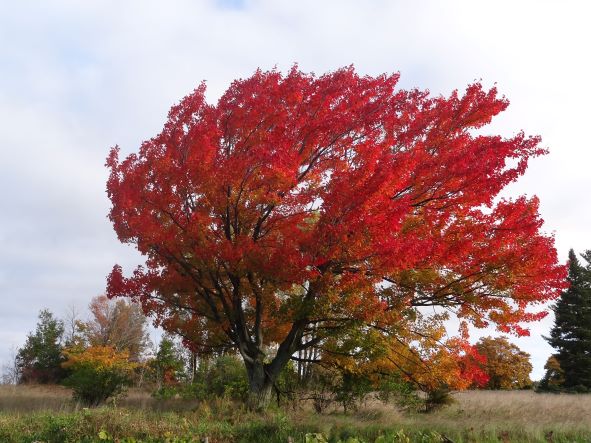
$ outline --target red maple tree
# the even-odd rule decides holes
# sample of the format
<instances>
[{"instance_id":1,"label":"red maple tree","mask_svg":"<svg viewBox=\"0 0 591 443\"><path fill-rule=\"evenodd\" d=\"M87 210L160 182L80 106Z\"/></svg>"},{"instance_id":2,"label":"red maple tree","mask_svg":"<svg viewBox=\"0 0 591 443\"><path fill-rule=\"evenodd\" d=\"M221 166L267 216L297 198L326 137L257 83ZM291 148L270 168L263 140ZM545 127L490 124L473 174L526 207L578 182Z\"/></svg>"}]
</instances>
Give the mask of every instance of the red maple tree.
<instances>
[{"instance_id":1,"label":"red maple tree","mask_svg":"<svg viewBox=\"0 0 591 443\"><path fill-rule=\"evenodd\" d=\"M359 76L350 66L318 77L293 68L287 73L258 71L248 79L234 81L215 106L206 104L204 84L172 108L162 133L143 143L138 153L119 161L117 147L112 149L106 163L110 170L107 189L112 206L109 216L121 242L134 244L147 261L128 278L117 265L108 278L108 295L135 297L164 329L184 336L186 344L201 352L232 348L239 350L249 374L252 404L263 406L269 401L273 380L296 352L328 342L339 345L339 334L373 329L387 338L401 338L423 306L441 307L480 328L492 322L503 331L524 334L523 323L542 318L546 311L530 312L527 308L555 298L563 286L565 268L558 264L552 237L542 234L537 198L497 199L501 190L524 173L529 159L545 153L538 137L485 135L478 130L507 107L508 101L477 83L447 97L431 97L427 91L396 89L399 75Z\"/></svg>"}]
</instances>

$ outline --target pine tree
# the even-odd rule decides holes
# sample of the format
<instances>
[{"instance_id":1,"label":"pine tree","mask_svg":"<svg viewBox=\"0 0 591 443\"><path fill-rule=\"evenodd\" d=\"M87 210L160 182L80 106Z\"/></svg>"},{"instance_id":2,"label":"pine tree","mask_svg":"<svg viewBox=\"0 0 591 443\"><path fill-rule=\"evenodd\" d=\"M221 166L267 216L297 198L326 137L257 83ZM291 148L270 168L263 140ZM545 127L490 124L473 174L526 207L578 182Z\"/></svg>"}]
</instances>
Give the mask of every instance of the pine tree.
<instances>
[{"instance_id":1,"label":"pine tree","mask_svg":"<svg viewBox=\"0 0 591 443\"><path fill-rule=\"evenodd\" d=\"M39 321L36 327L35 333L30 333L24 346L18 350L16 361L20 374L20 383L54 383L60 381L63 377L65 372L61 365L64 360L62 353L62 342L64 331L64 326L62 321L56 318L49 310L45 309L39 312Z\"/></svg>"},{"instance_id":2,"label":"pine tree","mask_svg":"<svg viewBox=\"0 0 591 443\"><path fill-rule=\"evenodd\" d=\"M591 250L581 255L587 265L582 265L572 249L569 252L569 268L568 279L570 286L561 296L553 309L555 313L555 324L547 341L558 351L554 354L565 379L561 387L566 390L581 391L591 391Z\"/></svg>"}]
</instances>

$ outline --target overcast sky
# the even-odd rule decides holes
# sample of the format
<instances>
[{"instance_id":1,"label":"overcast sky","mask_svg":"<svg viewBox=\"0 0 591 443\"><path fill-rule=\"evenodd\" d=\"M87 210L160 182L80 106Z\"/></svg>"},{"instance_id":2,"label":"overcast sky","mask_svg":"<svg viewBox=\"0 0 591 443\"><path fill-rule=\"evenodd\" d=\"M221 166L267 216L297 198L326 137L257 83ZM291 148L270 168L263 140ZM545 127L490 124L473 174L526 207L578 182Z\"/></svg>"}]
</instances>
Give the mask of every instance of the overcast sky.
<instances>
[{"instance_id":1,"label":"overcast sky","mask_svg":"<svg viewBox=\"0 0 591 443\"><path fill-rule=\"evenodd\" d=\"M591 6L585 1L301 1L242 0L198 1L16 1L0 0L0 361L7 358L9 347L23 345L27 332L35 328L38 311L46 306L61 317L72 302L84 310L90 299L104 291L105 278L115 262L129 269L140 261L131 248L119 244L107 217L109 204L105 191L107 172L104 165L109 148L118 143L124 154L137 150L141 142L159 133L170 106L206 79L209 99L213 103L235 78L250 76L257 67L287 69L296 61L302 70L320 74L352 63L363 75L400 71L402 87L427 88L435 94L446 94L480 78L486 87L495 84L512 104L494 123L494 130L508 136L519 130L541 135L551 154L533 161L525 176L506 192L540 196L545 232L555 233L560 259L565 260L569 247L579 251L591 248L591 188L589 140L591 91L589 54ZM532 356L534 380L543 376L543 365L552 350L540 336L548 333L552 318L532 327L532 337L513 340Z\"/></svg>"}]
</instances>

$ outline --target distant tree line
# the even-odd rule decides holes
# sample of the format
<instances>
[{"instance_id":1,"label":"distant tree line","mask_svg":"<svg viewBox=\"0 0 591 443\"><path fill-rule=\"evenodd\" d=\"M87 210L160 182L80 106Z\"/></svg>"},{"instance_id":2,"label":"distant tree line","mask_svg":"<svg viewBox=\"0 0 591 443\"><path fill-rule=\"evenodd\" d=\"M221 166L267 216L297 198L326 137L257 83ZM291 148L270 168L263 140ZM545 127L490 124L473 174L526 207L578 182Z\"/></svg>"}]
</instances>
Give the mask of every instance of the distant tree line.
<instances>
[{"instance_id":1,"label":"distant tree line","mask_svg":"<svg viewBox=\"0 0 591 443\"><path fill-rule=\"evenodd\" d=\"M122 392L126 386L133 385L151 390L154 396L162 399L175 397L203 399L213 396L227 396L237 399L245 399L248 393L248 378L239 356L226 350L217 350L208 356L198 355L183 343L182 338L166 334L155 349L151 343L147 330L148 320L138 304L120 299L115 301L99 295L89 304L89 318L83 321L74 308L61 320L46 308L40 312L36 329L29 333L23 346L13 351L12 360L3 367L3 383L61 383L73 388L75 397L88 404L98 404ZM408 407L427 406L415 395L422 383L403 371L380 372L379 364L353 367L334 357L327 358L313 346L306 354L299 353L283 371L273 387L279 402L302 398L311 399L319 413L332 404L340 404L346 409L356 408L371 392L386 400L393 398ZM569 253L569 285L553 307L555 322L547 340L556 350L545 365L546 374L537 386L539 391L570 392L589 392L591 388L591 250L581 254L582 262L572 249ZM532 387L530 356L504 337L483 337L473 346L480 358L472 361L486 377L470 387L485 389L527 389ZM439 396L455 386L445 383L445 377L435 374L431 384L425 391L436 407Z\"/></svg>"},{"instance_id":2,"label":"distant tree line","mask_svg":"<svg viewBox=\"0 0 591 443\"><path fill-rule=\"evenodd\" d=\"M244 400L248 393L248 378L239 356L226 350L217 350L208 356L199 356L183 343L182 338L166 334L155 349L150 341L147 329L148 321L139 304L120 299L116 301L101 296L93 298L89 306L89 318L84 321L73 307L62 320L46 309L40 311L35 331L29 333L23 346L13 351L11 361L4 365L2 382L7 383L61 383L73 388L76 399L91 405L100 403L123 392L126 386L133 385L151 390L155 397L165 399L175 397L195 399L223 396ZM306 353L298 353L277 379L274 388L278 402L302 398L310 399L319 413L332 404L341 404L346 410L357 407L371 392L386 400L394 398L406 407L434 407L447 401L445 393L455 386L447 384L444 375L431 374L432 379L419 379L402 371L381 372L381 367L372 360L364 366L348 366L347 361L325 355L312 346ZM539 391L570 392L588 392L591 388L591 250L581 254L583 263L571 249L569 253L569 285L553 307L555 323L547 340L556 350L545 365L546 373L538 385ZM483 337L473 346L480 358L472 361L486 376L470 387L485 389L527 389L532 387L530 355L522 351L505 337ZM427 397L421 401L415 392L425 386Z\"/></svg>"},{"instance_id":3,"label":"distant tree line","mask_svg":"<svg viewBox=\"0 0 591 443\"><path fill-rule=\"evenodd\" d=\"M59 383L66 377L68 372L64 366L67 356L64 351L78 352L95 347L110 347L116 352L127 352L130 361L139 362L150 343L147 328L147 320L139 305L121 300L114 302L103 296L94 297L89 306L90 320L81 320L73 307L64 319L60 319L47 309L43 309L39 314L36 330L28 334L25 344L17 351L14 361L14 373L12 378L18 383Z\"/></svg>"},{"instance_id":4,"label":"distant tree line","mask_svg":"<svg viewBox=\"0 0 591 443\"><path fill-rule=\"evenodd\" d=\"M89 306L89 319L83 320L73 307L62 320L46 309L41 311L36 329L28 335L25 344L16 351L11 373L5 367L6 382L21 383L60 383L72 388L76 399L87 405L97 405L124 393L126 387L133 385L151 391L156 398L207 399L213 397L228 397L238 400L246 400L249 388L247 374L239 357L234 351L218 350L207 356L198 356L177 337L165 334L156 348L150 342L147 330L148 319L137 304L120 299L116 301L101 296L93 298ZM399 371L383 372L379 357L364 365L350 366L349 361L324 355L313 347L307 354L299 353L295 361L286 366L275 383L274 390L278 404L310 399L319 413L334 405L340 405L346 410L356 409L371 393L386 401L394 401L405 408L429 410L449 401L448 391L456 386L446 382L445 374L437 373L434 368L428 376L416 371L414 378ZM481 359L465 358L466 365L475 364L485 377L471 387L488 389L520 389L531 387L529 355L503 337L484 337L474 346ZM427 397L416 394L420 390L426 391Z\"/></svg>"}]
</instances>

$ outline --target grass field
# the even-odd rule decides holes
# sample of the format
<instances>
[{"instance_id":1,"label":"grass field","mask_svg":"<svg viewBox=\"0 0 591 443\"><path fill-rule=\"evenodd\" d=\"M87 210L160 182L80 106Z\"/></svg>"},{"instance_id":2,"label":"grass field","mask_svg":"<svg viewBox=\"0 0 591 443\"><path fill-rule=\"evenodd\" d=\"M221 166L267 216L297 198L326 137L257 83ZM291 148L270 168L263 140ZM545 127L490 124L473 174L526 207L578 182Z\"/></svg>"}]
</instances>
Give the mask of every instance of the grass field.
<instances>
[{"instance_id":1,"label":"grass field","mask_svg":"<svg viewBox=\"0 0 591 443\"><path fill-rule=\"evenodd\" d=\"M291 438L294 443L304 441L307 434L320 432L330 441L398 442L575 442L591 442L591 395L568 395L538 394L528 391L503 392L473 391L457 393L455 404L430 414L410 414L401 412L393 406L371 401L355 413L346 415L337 410L321 415L314 414L311 408L304 405L284 410L275 409L263 415L250 413L237 404L222 398L205 403L177 400L159 401L142 392L134 391L115 406L92 409L81 408L70 400L70 391L60 387L0 386L0 442L72 442L85 441L154 442L158 441L177 442L202 441L206 436L209 442L286 442Z\"/></svg>"}]
</instances>

